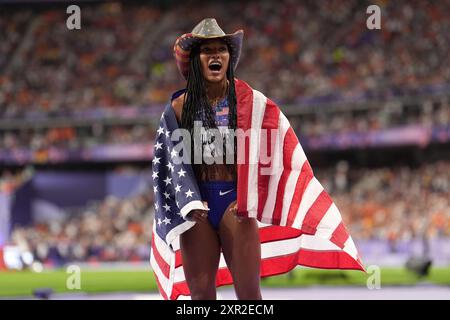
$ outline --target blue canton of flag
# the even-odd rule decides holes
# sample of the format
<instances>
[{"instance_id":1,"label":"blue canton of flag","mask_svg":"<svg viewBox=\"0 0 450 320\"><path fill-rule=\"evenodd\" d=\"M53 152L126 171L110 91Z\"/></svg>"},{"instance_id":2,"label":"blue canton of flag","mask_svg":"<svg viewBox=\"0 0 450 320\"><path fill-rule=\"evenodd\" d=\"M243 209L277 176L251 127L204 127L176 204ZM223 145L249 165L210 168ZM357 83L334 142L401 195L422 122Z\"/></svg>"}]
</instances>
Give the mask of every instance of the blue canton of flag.
<instances>
[{"instance_id":1,"label":"blue canton of flag","mask_svg":"<svg viewBox=\"0 0 450 320\"><path fill-rule=\"evenodd\" d=\"M183 232L193 226L195 222L189 220L185 217L191 210L196 209L208 210L201 201L201 197L198 185L191 165L174 160L183 157L174 148L178 143L182 143L182 138L178 141L172 141L171 136L174 130L178 129L178 123L172 106L168 104L165 109L161 118L159 127L156 136L156 142L154 146L154 153L152 169L153 189L155 196L155 230L161 239L165 241L168 246L172 247L172 242Z\"/></svg>"}]
</instances>

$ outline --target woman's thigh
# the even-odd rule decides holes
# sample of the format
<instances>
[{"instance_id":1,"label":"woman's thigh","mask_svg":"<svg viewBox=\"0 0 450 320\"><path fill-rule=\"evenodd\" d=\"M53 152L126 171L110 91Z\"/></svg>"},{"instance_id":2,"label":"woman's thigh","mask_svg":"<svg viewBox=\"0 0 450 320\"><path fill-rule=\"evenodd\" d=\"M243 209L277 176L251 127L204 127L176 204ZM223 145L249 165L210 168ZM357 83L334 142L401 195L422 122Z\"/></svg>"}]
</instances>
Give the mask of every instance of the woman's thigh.
<instances>
[{"instance_id":1,"label":"woman's thigh","mask_svg":"<svg viewBox=\"0 0 450 320\"><path fill-rule=\"evenodd\" d=\"M225 259L232 274L236 293L238 299L261 299L260 286L260 268L261 254L259 232L257 221L252 218L246 218L239 220L227 209L222 219L219 229L219 234Z\"/></svg>"},{"instance_id":2,"label":"woman's thigh","mask_svg":"<svg viewBox=\"0 0 450 320\"><path fill-rule=\"evenodd\" d=\"M216 298L216 291L215 280L220 258L220 245L218 235L208 223L202 223L198 222L192 228L181 234L180 239L180 245L183 263L183 267L186 279L191 295L191 299L199 299L203 300Z\"/></svg>"}]
</instances>

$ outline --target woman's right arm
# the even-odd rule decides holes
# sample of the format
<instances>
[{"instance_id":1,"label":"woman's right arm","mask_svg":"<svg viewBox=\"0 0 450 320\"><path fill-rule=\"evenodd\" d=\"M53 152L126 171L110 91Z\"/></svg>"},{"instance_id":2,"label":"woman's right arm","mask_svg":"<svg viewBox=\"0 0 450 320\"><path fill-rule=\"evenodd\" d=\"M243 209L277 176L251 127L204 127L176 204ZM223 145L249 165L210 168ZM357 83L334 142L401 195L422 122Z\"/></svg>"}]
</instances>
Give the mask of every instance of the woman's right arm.
<instances>
[{"instance_id":1,"label":"woman's right arm","mask_svg":"<svg viewBox=\"0 0 450 320\"><path fill-rule=\"evenodd\" d=\"M182 112L184 101L184 95L186 94L181 94L181 95L172 101L172 106L174 110L179 126L181 124L181 120Z\"/></svg>"},{"instance_id":2,"label":"woman's right arm","mask_svg":"<svg viewBox=\"0 0 450 320\"><path fill-rule=\"evenodd\" d=\"M194 209L186 215L187 220L192 220L198 222L207 222L207 217L208 211L204 210ZM181 120L182 112L184 101L184 94L183 94L178 97L172 101L172 106L173 108L179 125L181 124ZM204 205L208 208L207 202L203 200Z\"/></svg>"}]
</instances>

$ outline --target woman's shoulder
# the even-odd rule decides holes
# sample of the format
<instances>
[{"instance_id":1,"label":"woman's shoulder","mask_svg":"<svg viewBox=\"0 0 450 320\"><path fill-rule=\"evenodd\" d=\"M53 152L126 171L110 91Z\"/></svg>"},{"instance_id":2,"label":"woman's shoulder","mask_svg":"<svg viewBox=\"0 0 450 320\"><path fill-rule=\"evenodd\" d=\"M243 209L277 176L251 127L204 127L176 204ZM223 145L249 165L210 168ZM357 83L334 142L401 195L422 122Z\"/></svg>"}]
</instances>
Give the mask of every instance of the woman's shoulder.
<instances>
[{"instance_id":1,"label":"woman's shoulder","mask_svg":"<svg viewBox=\"0 0 450 320\"><path fill-rule=\"evenodd\" d=\"M176 117L179 122L181 121L181 117L184 101L184 99L185 93L181 93L181 94L176 97L177 98L172 99L171 104L175 112Z\"/></svg>"}]
</instances>

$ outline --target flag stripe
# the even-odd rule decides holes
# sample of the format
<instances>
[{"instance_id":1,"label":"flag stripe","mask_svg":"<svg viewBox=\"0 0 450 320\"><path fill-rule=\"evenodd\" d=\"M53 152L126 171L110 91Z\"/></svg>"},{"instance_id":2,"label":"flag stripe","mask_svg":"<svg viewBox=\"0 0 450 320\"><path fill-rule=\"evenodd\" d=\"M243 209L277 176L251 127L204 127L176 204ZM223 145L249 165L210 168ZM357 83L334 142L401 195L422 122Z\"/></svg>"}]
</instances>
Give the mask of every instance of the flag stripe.
<instances>
[{"instance_id":1,"label":"flag stripe","mask_svg":"<svg viewBox=\"0 0 450 320\"><path fill-rule=\"evenodd\" d=\"M303 221L307 213L316 200L322 192L323 188L315 177L312 177L308 184L304 193L293 224L293 227L301 229L302 225L303 225Z\"/></svg>"},{"instance_id":2,"label":"flag stripe","mask_svg":"<svg viewBox=\"0 0 450 320\"><path fill-rule=\"evenodd\" d=\"M162 240L156 232L155 228L156 228L154 223L153 227L152 242L152 244L157 251L160 256L161 256L162 260L163 261L167 264L169 264L172 258L173 254L170 249L168 245Z\"/></svg>"},{"instance_id":3,"label":"flag stripe","mask_svg":"<svg viewBox=\"0 0 450 320\"><path fill-rule=\"evenodd\" d=\"M270 128L262 128L260 132L261 137L260 142L260 147L261 151L259 155L258 168L258 184L264 185L268 183L270 178L270 170L271 166L275 164L272 160L273 149L271 149L272 135ZM270 194L267 193L269 189L264 188L258 190L258 208L265 208L266 202ZM264 123L268 121L274 111L268 103L265 109L264 117L262 123ZM260 218L262 218L262 213L261 211L257 217L259 221L264 221ZM259 108L259 106L254 106L254 108ZM275 128L278 126L274 126Z\"/></svg>"},{"instance_id":4,"label":"flag stripe","mask_svg":"<svg viewBox=\"0 0 450 320\"><path fill-rule=\"evenodd\" d=\"M259 229L260 244L261 243L270 242L275 241L297 237L298 237L303 234L301 230L296 229L292 228L287 228L279 226L266 226L268 227L263 227Z\"/></svg>"},{"instance_id":5,"label":"flag stripe","mask_svg":"<svg viewBox=\"0 0 450 320\"><path fill-rule=\"evenodd\" d=\"M301 228L302 231L309 234L315 234L318 225L330 207L332 203L332 201L327 192L323 190L316 199L313 204L308 210L303 221Z\"/></svg>"},{"instance_id":6,"label":"flag stripe","mask_svg":"<svg viewBox=\"0 0 450 320\"><path fill-rule=\"evenodd\" d=\"M170 265L161 257L160 252L159 250L155 250L153 255L156 263L158 265L159 269L166 278L168 279L170 275ZM154 240L157 236L156 237L152 237L152 246L155 248Z\"/></svg>"},{"instance_id":7,"label":"flag stripe","mask_svg":"<svg viewBox=\"0 0 450 320\"><path fill-rule=\"evenodd\" d=\"M283 136L283 151L282 149L283 158L282 165L283 169L282 174L278 183L278 188L277 193L284 194L284 197L276 197L276 201L275 206L273 212L273 224L280 225L286 225L287 215L287 211L288 206L292 201L292 192L286 191L286 187L290 186L293 182L288 183L289 178L296 175L292 175L292 160L301 161L300 159L295 159L294 157L297 145L292 137L294 134L292 128L290 128L286 118L282 114L281 118L283 119L284 126L282 126L286 128L286 132ZM285 215L283 220L283 214Z\"/></svg>"},{"instance_id":8,"label":"flag stripe","mask_svg":"<svg viewBox=\"0 0 450 320\"><path fill-rule=\"evenodd\" d=\"M344 245L347 240L349 236L349 235L345 229L345 227L342 221L341 221L337 228L334 231L330 239L330 240L338 246L342 248L344 248Z\"/></svg>"},{"instance_id":9,"label":"flag stripe","mask_svg":"<svg viewBox=\"0 0 450 320\"><path fill-rule=\"evenodd\" d=\"M242 81L236 80L235 84L238 108L237 109L237 116L238 128L244 132L238 130L238 134L243 133L251 127L251 122L248 120L252 118L253 96L253 92L249 86ZM243 216L248 214L246 205L248 197L247 187L248 183L248 175L249 171L247 165L237 165L237 184L239 191L237 197L238 209L238 213ZM240 157L242 154L244 159L247 163L249 152L249 143L238 138L238 162Z\"/></svg>"},{"instance_id":10,"label":"flag stripe","mask_svg":"<svg viewBox=\"0 0 450 320\"><path fill-rule=\"evenodd\" d=\"M158 277L158 275L154 270L154 273L158 289L163 299L166 300L168 299L167 295L163 287L160 282L160 277Z\"/></svg>"},{"instance_id":11,"label":"flag stripe","mask_svg":"<svg viewBox=\"0 0 450 320\"><path fill-rule=\"evenodd\" d=\"M259 151L258 153L260 142L260 130L265 110L266 99L258 90L253 90L253 102L250 140L249 151L249 164L247 194L248 192L247 203L247 210L250 216L256 216L258 209L258 189L259 191L258 182L259 176L258 172L259 162Z\"/></svg>"},{"instance_id":12,"label":"flag stripe","mask_svg":"<svg viewBox=\"0 0 450 320\"><path fill-rule=\"evenodd\" d=\"M169 288L169 284L168 286L169 280L165 275L164 275L159 267L159 266L155 259L154 254L152 254L150 263L153 271L155 275L159 282L159 286L166 295L167 295L167 291Z\"/></svg>"},{"instance_id":13,"label":"flag stripe","mask_svg":"<svg viewBox=\"0 0 450 320\"><path fill-rule=\"evenodd\" d=\"M336 232L336 230L342 222L340 216L339 212L335 204L333 202L320 222L317 227L317 229L316 234L322 238L329 239L331 239L332 235ZM344 243L346 239L342 242L342 244Z\"/></svg>"},{"instance_id":14,"label":"flag stripe","mask_svg":"<svg viewBox=\"0 0 450 320\"><path fill-rule=\"evenodd\" d=\"M267 113L269 116L273 117L273 121L266 120L267 124L264 125L263 129L270 130L270 137L275 136L275 142L273 148L271 163L271 173L269 177L270 179L268 188L260 188L260 190L270 190L262 212L262 216L259 220L266 223L275 224L279 224L279 220L275 222L274 219L274 208L279 194L284 194L284 185L280 186L280 181L283 171L283 159L284 155L283 148L283 143L285 135L289 127L289 123L280 115L282 115L278 108L276 112L276 106L272 101L268 100L268 105L270 107ZM265 143L269 144L268 149L270 150L272 143L272 138ZM275 126L279 128L275 131Z\"/></svg>"},{"instance_id":15,"label":"flag stripe","mask_svg":"<svg viewBox=\"0 0 450 320\"><path fill-rule=\"evenodd\" d=\"M287 222L287 226L297 227L301 224L298 223L300 217L296 214L300 211L300 205L307 206L303 200L305 198L305 194L307 195L312 192L310 191L307 193L313 180L313 175L309 171L309 162L305 161L298 177L293 195L291 204L289 208ZM305 211L305 209L302 210Z\"/></svg>"}]
</instances>

